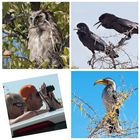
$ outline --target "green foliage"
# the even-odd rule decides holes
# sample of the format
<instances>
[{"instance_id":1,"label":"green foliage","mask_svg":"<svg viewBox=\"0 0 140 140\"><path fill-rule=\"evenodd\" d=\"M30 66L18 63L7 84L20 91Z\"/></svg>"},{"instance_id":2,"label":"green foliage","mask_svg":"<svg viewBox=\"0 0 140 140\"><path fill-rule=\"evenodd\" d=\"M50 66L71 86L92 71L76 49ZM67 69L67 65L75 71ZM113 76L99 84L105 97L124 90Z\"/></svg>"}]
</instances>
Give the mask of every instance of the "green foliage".
<instances>
[{"instance_id":1,"label":"green foliage","mask_svg":"<svg viewBox=\"0 0 140 140\"><path fill-rule=\"evenodd\" d=\"M69 68L69 49L66 47L65 47L62 55L61 56L62 59L65 66L64 68Z\"/></svg>"},{"instance_id":2,"label":"green foliage","mask_svg":"<svg viewBox=\"0 0 140 140\"><path fill-rule=\"evenodd\" d=\"M3 27L2 25L3 33L3 53L4 53L5 49L11 52L11 56L6 56L3 54L3 64L3 68L8 69L12 69L31 68L35 68L35 62L31 62L29 59L29 50L27 49L28 39L28 28L29 26L28 19L30 11L30 3L28 2L3 2ZM41 5L41 9L47 9L52 12L57 24L60 31L62 35L62 39L65 45L64 44L64 49L62 53L61 57L64 63L64 68L69 68L69 55L68 44L70 43L65 43L67 40L69 36L69 3L67 2L48 2L46 3L42 2ZM47 66L47 62L45 62L38 67L41 68L46 68Z\"/></svg>"}]
</instances>

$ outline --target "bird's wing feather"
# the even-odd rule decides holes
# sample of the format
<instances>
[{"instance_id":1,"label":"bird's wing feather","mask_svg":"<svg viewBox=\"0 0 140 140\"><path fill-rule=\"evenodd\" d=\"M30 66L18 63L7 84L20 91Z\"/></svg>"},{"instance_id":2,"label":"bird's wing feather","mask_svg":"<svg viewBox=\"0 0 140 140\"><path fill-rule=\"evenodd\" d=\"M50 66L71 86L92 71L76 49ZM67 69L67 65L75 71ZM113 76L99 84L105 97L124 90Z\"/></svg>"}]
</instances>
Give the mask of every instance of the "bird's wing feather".
<instances>
[{"instance_id":1,"label":"bird's wing feather","mask_svg":"<svg viewBox=\"0 0 140 140\"><path fill-rule=\"evenodd\" d=\"M105 46L107 46L107 44L103 39L92 32L91 33L91 38L96 39L96 43L97 42L104 45Z\"/></svg>"},{"instance_id":2,"label":"bird's wing feather","mask_svg":"<svg viewBox=\"0 0 140 140\"><path fill-rule=\"evenodd\" d=\"M117 101L118 103L119 98L119 94L115 91L114 90L112 96L116 104Z\"/></svg>"},{"instance_id":3,"label":"bird's wing feather","mask_svg":"<svg viewBox=\"0 0 140 140\"><path fill-rule=\"evenodd\" d=\"M138 23L134 22L131 21L126 19L118 18L117 23L123 26L127 26L131 28L131 27L138 28Z\"/></svg>"}]
</instances>

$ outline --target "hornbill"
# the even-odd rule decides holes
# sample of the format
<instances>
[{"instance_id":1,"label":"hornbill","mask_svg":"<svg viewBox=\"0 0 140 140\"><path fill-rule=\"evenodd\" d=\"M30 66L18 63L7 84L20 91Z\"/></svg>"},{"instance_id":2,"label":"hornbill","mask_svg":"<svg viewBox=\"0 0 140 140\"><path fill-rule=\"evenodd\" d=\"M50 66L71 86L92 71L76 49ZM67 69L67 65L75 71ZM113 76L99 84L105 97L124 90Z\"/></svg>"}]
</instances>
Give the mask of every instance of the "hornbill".
<instances>
[{"instance_id":1,"label":"hornbill","mask_svg":"<svg viewBox=\"0 0 140 140\"><path fill-rule=\"evenodd\" d=\"M116 90L116 85L114 81L110 78L103 78L105 79L100 79L95 81L94 85L98 84L102 84L106 85L106 86L103 91L102 94L103 101L105 106L106 110L107 113L115 111L116 121L117 119L117 124L115 123L114 125L114 122L110 119L107 120L107 122L109 125L109 132L111 133L115 131L118 132L122 129L121 128L119 124L119 118L118 120L119 114L119 110L117 107L114 111L114 108L113 108L115 104L118 100L118 98Z\"/></svg>"},{"instance_id":2,"label":"hornbill","mask_svg":"<svg viewBox=\"0 0 140 140\"><path fill-rule=\"evenodd\" d=\"M94 57L95 55L95 51L100 51L106 53L108 55L109 55L110 58L115 58L119 57L113 49L107 51L107 48L109 48L108 45L103 39L92 32L90 30L88 26L84 23L79 23L78 25L77 23L77 28L73 30L77 30L77 34L79 38L83 45L89 49L93 54Z\"/></svg>"},{"instance_id":3,"label":"hornbill","mask_svg":"<svg viewBox=\"0 0 140 140\"><path fill-rule=\"evenodd\" d=\"M97 26L98 29L100 25L101 25L106 28L109 29L113 29L120 33L122 33L126 35L130 38L131 36L131 34L138 34L138 23L125 19L121 18L109 13L105 13L103 14L99 17L99 21L98 22L94 24L94 26L98 24L99 24L98 28Z\"/></svg>"}]
</instances>

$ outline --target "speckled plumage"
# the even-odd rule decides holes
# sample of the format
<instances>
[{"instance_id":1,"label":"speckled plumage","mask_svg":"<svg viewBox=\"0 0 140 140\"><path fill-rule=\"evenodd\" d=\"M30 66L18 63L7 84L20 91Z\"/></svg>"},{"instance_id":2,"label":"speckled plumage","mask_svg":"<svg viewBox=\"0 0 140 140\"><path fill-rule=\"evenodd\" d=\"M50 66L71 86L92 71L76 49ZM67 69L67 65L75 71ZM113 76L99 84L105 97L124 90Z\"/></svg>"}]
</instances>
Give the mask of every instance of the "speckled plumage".
<instances>
[{"instance_id":1,"label":"speckled plumage","mask_svg":"<svg viewBox=\"0 0 140 140\"><path fill-rule=\"evenodd\" d=\"M30 59L31 61L35 61L37 65L39 65L43 62L46 61L48 62L48 67L52 65L53 65L57 68L61 68L62 67L61 64L59 54L60 56L60 51L62 43L61 36L51 15L48 11L46 12L44 12L41 10L37 11L31 11L29 19L29 25L30 23L28 37L29 38L28 45L28 49L30 49Z\"/></svg>"}]
</instances>

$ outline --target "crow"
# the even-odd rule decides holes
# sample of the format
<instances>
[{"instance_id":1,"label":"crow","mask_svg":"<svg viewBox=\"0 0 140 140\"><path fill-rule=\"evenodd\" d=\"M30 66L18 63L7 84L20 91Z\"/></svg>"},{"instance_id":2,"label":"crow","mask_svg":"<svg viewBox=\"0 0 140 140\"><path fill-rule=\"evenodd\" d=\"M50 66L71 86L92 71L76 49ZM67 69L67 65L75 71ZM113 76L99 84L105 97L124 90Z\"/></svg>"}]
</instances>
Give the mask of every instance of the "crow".
<instances>
[{"instance_id":1,"label":"crow","mask_svg":"<svg viewBox=\"0 0 140 140\"><path fill-rule=\"evenodd\" d=\"M100 51L106 53L108 55L109 55L110 58L115 58L119 57L118 54L117 55L113 49L107 49L109 48L107 43L102 39L100 39L102 38L98 36L89 30L89 27L84 23L79 23L78 25L77 23L77 28L73 30L77 30L77 34L79 38L83 45L89 49L93 54L94 57L95 55L95 51Z\"/></svg>"},{"instance_id":2,"label":"crow","mask_svg":"<svg viewBox=\"0 0 140 140\"><path fill-rule=\"evenodd\" d=\"M120 33L127 35L129 37L131 37L131 34L138 34L138 23L134 22L131 21L126 19L120 18L112 14L106 13L102 14L99 18L99 21L95 24L94 25L94 26L98 24L99 24L99 26L97 27L98 29L100 25L101 25L106 28L109 29L113 29Z\"/></svg>"}]
</instances>

